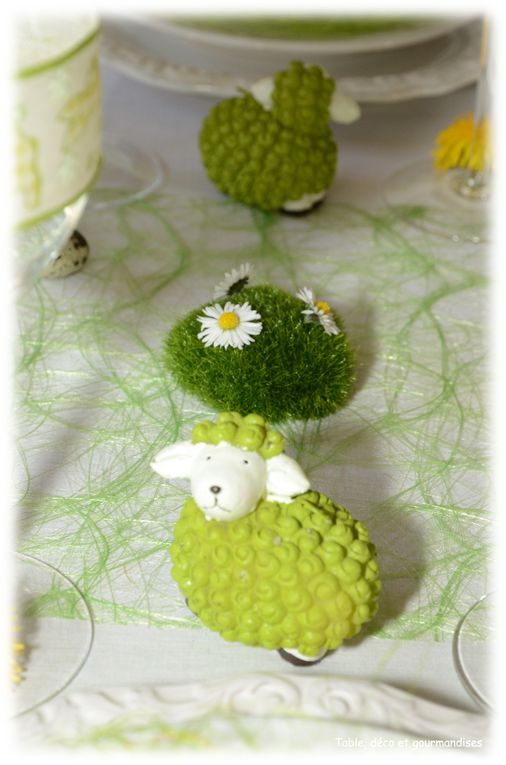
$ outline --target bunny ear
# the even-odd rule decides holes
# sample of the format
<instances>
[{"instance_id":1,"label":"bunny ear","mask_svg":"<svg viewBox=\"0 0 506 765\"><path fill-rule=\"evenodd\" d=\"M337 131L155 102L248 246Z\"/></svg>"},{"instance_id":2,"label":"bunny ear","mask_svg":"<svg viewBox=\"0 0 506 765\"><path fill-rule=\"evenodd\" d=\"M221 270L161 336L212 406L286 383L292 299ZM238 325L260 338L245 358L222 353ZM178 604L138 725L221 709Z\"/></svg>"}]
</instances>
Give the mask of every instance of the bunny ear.
<instances>
[{"instance_id":1,"label":"bunny ear","mask_svg":"<svg viewBox=\"0 0 506 765\"><path fill-rule=\"evenodd\" d=\"M189 478L192 464L202 444L193 444L189 441L179 441L163 449L157 453L151 464L152 469L161 475L166 478Z\"/></svg>"},{"instance_id":2,"label":"bunny ear","mask_svg":"<svg viewBox=\"0 0 506 765\"><path fill-rule=\"evenodd\" d=\"M338 123L347 124L354 122L361 116L361 109L358 103L350 96L339 91L337 85L336 86L330 103L329 110L330 116L333 121Z\"/></svg>"},{"instance_id":3,"label":"bunny ear","mask_svg":"<svg viewBox=\"0 0 506 765\"><path fill-rule=\"evenodd\" d=\"M303 471L295 460L284 454L280 454L267 460L267 495L275 497L277 501L281 501L284 496L288 502L292 496L293 497L303 493L310 489L310 483Z\"/></svg>"},{"instance_id":4,"label":"bunny ear","mask_svg":"<svg viewBox=\"0 0 506 765\"><path fill-rule=\"evenodd\" d=\"M272 95L274 91L274 77L264 77L255 82L250 88L250 91L255 100L265 109L270 111L272 108Z\"/></svg>"}]
</instances>

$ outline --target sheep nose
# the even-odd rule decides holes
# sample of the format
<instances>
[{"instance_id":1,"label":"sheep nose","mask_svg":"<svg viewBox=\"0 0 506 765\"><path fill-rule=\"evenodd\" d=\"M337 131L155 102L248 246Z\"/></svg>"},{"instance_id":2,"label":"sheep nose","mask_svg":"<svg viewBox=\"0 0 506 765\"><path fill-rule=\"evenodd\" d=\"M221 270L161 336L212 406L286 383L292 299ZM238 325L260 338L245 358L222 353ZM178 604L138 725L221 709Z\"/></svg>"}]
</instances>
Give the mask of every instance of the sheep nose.
<instances>
[{"instance_id":1,"label":"sheep nose","mask_svg":"<svg viewBox=\"0 0 506 765\"><path fill-rule=\"evenodd\" d=\"M214 494L219 494L221 491L221 487L216 485L214 485L210 487L210 491Z\"/></svg>"}]
</instances>

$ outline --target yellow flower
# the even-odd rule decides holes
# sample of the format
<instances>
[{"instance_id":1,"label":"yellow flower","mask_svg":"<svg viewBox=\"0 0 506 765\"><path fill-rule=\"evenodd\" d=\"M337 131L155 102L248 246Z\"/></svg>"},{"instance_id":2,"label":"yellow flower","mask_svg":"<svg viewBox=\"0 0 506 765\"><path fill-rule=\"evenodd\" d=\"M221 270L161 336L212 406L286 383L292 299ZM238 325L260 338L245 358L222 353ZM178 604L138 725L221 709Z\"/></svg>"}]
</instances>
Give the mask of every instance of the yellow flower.
<instances>
[{"instance_id":1,"label":"yellow flower","mask_svg":"<svg viewBox=\"0 0 506 765\"><path fill-rule=\"evenodd\" d=\"M25 650L25 645L15 639L12 643L11 672L11 679L13 683L18 683L22 680L24 669L22 665L18 660ZM16 623L14 627L15 633L20 631L19 625ZM16 619L15 614L13 619Z\"/></svg>"},{"instance_id":2,"label":"yellow flower","mask_svg":"<svg viewBox=\"0 0 506 765\"><path fill-rule=\"evenodd\" d=\"M482 173L491 167L490 120L485 118L479 122L474 136L474 115L470 113L460 117L438 134L435 141L436 145L433 155L435 168L443 171L458 167L471 169Z\"/></svg>"},{"instance_id":3,"label":"yellow flower","mask_svg":"<svg viewBox=\"0 0 506 765\"><path fill-rule=\"evenodd\" d=\"M297 295L307 306L302 312L305 317L305 322L315 322L320 323L326 333L330 335L336 335L340 333L340 330L336 323L330 307L327 302L315 299L314 295L311 289L305 287L298 290Z\"/></svg>"},{"instance_id":4,"label":"yellow flower","mask_svg":"<svg viewBox=\"0 0 506 765\"><path fill-rule=\"evenodd\" d=\"M217 347L242 349L246 345L254 342L254 336L259 335L262 330L261 316L246 302L240 305L228 301L223 307L217 303L203 309L203 316L198 316L197 321L201 323L202 331L196 336L203 342L206 347Z\"/></svg>"}]
</instances>

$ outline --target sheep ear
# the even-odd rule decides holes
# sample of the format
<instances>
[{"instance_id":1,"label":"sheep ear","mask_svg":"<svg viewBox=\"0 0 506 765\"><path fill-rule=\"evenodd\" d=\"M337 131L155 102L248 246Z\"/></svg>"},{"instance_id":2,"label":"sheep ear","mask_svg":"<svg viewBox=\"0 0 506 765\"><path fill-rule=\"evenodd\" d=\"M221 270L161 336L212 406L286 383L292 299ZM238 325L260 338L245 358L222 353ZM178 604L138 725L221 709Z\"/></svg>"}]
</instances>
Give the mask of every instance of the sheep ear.
<instances>
[{"instance_id":1,"label":"sheep ear","mask_svg":"<svg viewBox=\"0 0 506 765\"><path fill-rule=\"evenodd\" d=\"M303 493L309 490L310 484L306 476L296 461L285 454L281 454L267 460L267 483L266 487L268 495L274 495L278 497L292 497Z\"/></svg>"},{"instance_id":2,"label":"sheep ear","mask_svg":"<svg viewBox=\"0 0 506 765\"><path fill-rule=\"evenodd\" d=\"M347 124L354 122L361 116L361 109L358 103L350 96L339 91L336 86L329 107L330 116L333 121L338 123Z\"/></svg>"},{"instance_id":3,"label":"sheep ear","mask_svg":"<svg viewBox=\"0 0 506 765\"><path fill-rule=\"evenodd\" d=\"M166 478L189 478L192 464L197 454L200 450L201 444L193 444L189 441L179 441L163 449L157 453L151 464L152 469L161 475Z\"/></svg>"}]
</instances>

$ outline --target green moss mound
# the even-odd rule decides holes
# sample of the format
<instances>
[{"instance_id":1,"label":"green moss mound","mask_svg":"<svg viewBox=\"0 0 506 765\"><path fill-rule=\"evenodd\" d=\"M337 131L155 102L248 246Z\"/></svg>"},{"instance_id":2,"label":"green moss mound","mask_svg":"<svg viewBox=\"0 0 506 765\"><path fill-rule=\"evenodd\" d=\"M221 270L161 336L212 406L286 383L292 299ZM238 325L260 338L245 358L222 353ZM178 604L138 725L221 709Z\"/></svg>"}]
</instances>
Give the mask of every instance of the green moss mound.
<instances>
[{"instance_id":1,"label":"green moss mound","mask_svg":"<svg viewBox=\"0 0 506 765\"><path fill-rule=\"evenodd\" d=\"M171 547L172 573L191 609L206 625L227 640L270 649L293 648L308 656L316 656L322 648L335 649L346 639L353 637L376 612L380 581L375 549L363 524L353 519L345 508L334 504L328 497L309 491L289 504L261 501L253 513L229 523L207 520L192 498L187 501L175 528L175 537Z\"/></svg>"},{"instance_id":2,"label":"green moss mound","mask_svg":"<svg viewBox=\"0 0 506 765\"><path fill-rule=\"evenodd\" d=\"M205 305L225 304L229 297L210 302L193 311L175 325L166 340L165 364L180 386L218 410L232 410L244 415L254 411L271 422L278 422L288 419L318 419L329 415L345 404L354 382L353 356L340 316L333 314L341 331L339 335L327 335L319 324L305 322L301 312L306 306L302 300L272 286L258 286L245 289L233 297L234 303L241 304L247 301L261 316L263 328L253 343L241 349L212 347L206 348L197 336L201 328L197 319Z\"/></svg>"},{"instance_id":3,"label":"green moss mound","mask_svg":"<svg viewBox=\"0 0 506 765\"><path fill-rule=\"evenodd\" d=\"M315 194L326 190L332 183L336 169L337 149L329 124L329 106L335 84L319 67L293 62L288 70L276 74L272 111L266 111L248 92L239 97L227 99L213 107L204 121L199 138L202 160L210 179L221 192L240 202L269 211L280 210L286 202L298 200L306 194Z\"/></svg>"}]
</instances>

